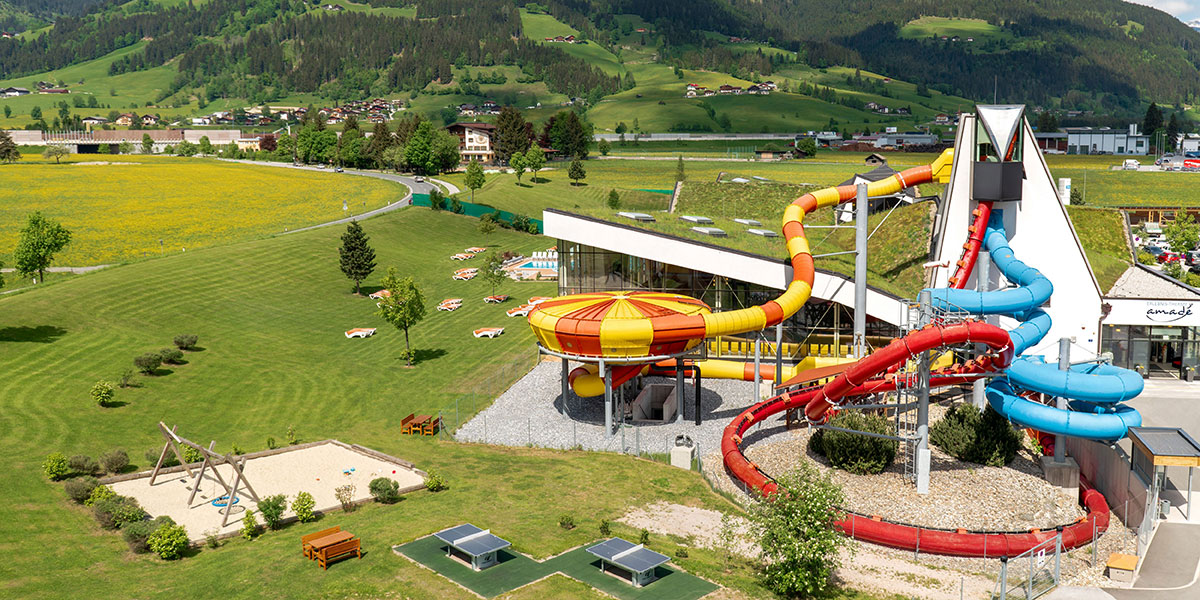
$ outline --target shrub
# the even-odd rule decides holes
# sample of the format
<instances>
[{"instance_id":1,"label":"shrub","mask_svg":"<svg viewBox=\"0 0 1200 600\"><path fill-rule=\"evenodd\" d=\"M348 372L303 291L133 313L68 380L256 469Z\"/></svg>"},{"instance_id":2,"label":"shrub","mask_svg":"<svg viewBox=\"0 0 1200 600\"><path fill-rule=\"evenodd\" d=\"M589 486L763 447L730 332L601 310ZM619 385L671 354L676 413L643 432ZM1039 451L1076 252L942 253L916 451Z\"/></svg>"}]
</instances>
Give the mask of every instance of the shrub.
<instances>
[{"instance_id":1,"label":"shrub","mask_svg":"<svg viewBox=\"0 0 1200 600\"><path fill-rule=\"evenodd\" d=\"M106 472L115 474L123 471L130 463L128 455L123 449L116 449L105 454L100 457L100 462Z\"/></svg>"},{"instance_id":2,"label":"shrub","mask_svg":"<svg viewBox=\"0 0 1200 600\"><path fill-rule=\"evenodd\" d=\"M98 381L91 387L90 394L92 400L102 407L106 406L113 399L115 392L113 384L105 381Z\"/></svg>"},{"instance_id":3,"label":"shrub","mask_svg":"<svg viewBox=\"0 0 1200 600\"><path fill-rule=\"evenodd\" d=\"M151 448L145 452L144 456L147 461L152 464L157 464L162 452L162 448ZM179 462L173 451L168 451L163 459L162 465L163 467L178 466Z\"/></svg>"},{"instance_id":4,"label":"shrub","mask_svg":"<svg viewBox=\"0 0 1200 600\"><path fill-rule=\"evenodd\" d=\"M247 509L246 513L242 520L242 525L241 534L244 539L251 540L259 533L260 528L253 510Z\"/></svg>"},{"instance_id":5,"label":"shrub","mask_svg":"<svg viewBox=\"0 0 1200 600\"><path fill-rule=\"evenodd\" d=\"M68 480L65 485L65 490L68 496L74 501L81 504L85 502L99 485L97 479L88 476Z\"/></svg>"},{"instance_id":6,"label":"shrub","mask_svg":"<svg viewBox=\"0 0 1200 600\"><path fill-rule=\"evenodd\" d=\"M875 474L884 470L895 458L898 447L898 441L827 429L823 429L814 434L812 443L814 451L825 454L833 466L857 474ZM892 431L886 418L875 414L868 415L857 411L842 411L832 419L829 424L834 427L891 435Z\"/></svg>"},{"instance_id":7,"label":"shrub","mask_svg":"<svg viewBox=\"0 0 1200 600\"><path fill-rule=\"evenodd\" d=\"M153 375L162 362L162 357L156 353L147 353L134 358L134 364L137 369L144 374L149 375Z\"/></svg>"},{"instance_id":8,"label":"shrub","mask_svg":"<svg viewBox=\"0 0 1200 600\"><path fill-rule=\"evenodd\" d=\"M755 503L751 508L750 517L756 531L763 558L760 567L766 586L778 595L784 597L807 597L820 595L830 588L832 572L839 566L839 550L848 544L848 539L837 530L833 523L843 518L844 512L836 508L844 502L843 492L832 480L831 471L821 475L811 463L802 461L797 471L783 475L777 481L779 486L771 501Z\"/></svg>"},{"instance_id":9,"label":"shrub","mask_svg":"<svg viewBox=\"0 0 1200 600\"><path fill-rule=\"evenodd\" d=\"M199 462L203 460L203 453L196 449L190 446L184 445L182 449L183 459L190 464Z\"/></svg>"},{"instance_id":10,"label":"shrub","mask_svg":"<svg viewBox=\"0 0 1200 600\"><path fill-rule=\"evenodd\" d=\"M443 477L437 472L431 470L426 473L425 486L428 491L435 492L444 490L448 487Z\"/></svg>"},{"instance_id":11,"label":"shrub","mask_svg":"<svg viewBox=\"0 0 1200 600\"><path fill-rule=\"evenodd\" d=\"M983 412L968 403L952 407L942 419L933 425L930 431L930 441L949 454L961 460L989 466L1004 466L1013 460L1020 445L1021 435L1002 416L989 406Z\"/></svg>"},{"instance_id":12,"label":"shrub","mask_svg":"<svg viewBox=\"0 0 1200 600\"><path fill-rule=\"evenodd\" d=\"M610 536L612 532L611 529L611 523L606 519L601 519L599 527L599 533L603 536Z\"/></svg>"},{"instance_id":13,"label":"shrub","mask_svg":"<svg viewBox=\"0 0 1200 600\"><path fill-rule=\"evenodd\" d=\"M289 425L286 434L288 442L288 445L295 445L299 442L293 426Z\"/></svg>"},{"instance_id":14,"label":"shrub","mask_svg":"<svg viewBox=\"0 0 1200 600\"><path fill-rule=\"evenodd\" d=\"M566 530L570 530L575 528L575 521L572 515L568 514L564 514L559 517L558 523L560 527Z\"/></svg>"},{"instance_id":15,"label":"shrub","mask_svg":"<svg viewBox=\"0 0 1200 600\"><path fill-rule=\"evenodd\" d=\"M129 524L145 520L148 515L140 506L135 499L118 495L98 501L92 505L94 515L102 527L106 529L117 529Z\"/></svg>"},{"instance_id":16,"label":"shrub","mask_svg":"<svg viewBox=\"0 0 1200 600\"><path fill-rule=\"evenodd\" d=\"M186 530L181 526L173 524L164 524L156 529L150 536L148 541L149 549L165 560L173 560L181 557L184 551L188 548L189 542Z\"/></svg>"},{"instance_id":17,"label":"shrub","mask_svg":"<svg viewBox=\"0 0 1200 600\"><path fill-rule=\"evenodd\" d=\"M176 336L173 341L176 347L181 350L192 350L196 345L198 341L198 336L193 334L181 334Z\"/></svg>"},{"instance_id":18,"label":"shrub","mask_svg":"<svg viewBox=\"0 0 1200 600\"><path fill-rule=\"evenodd\" d=\"M43 472L47 478L56 481L63 479L70 473L70 468L66 457L61 452L55 452L48 455L42 464Z\"/></svg>"},{"instance_id":19,"label":"shrub","mask_svg":"<svg viewBox=\"0 0 1200 600\"><path fill-rule=\"evenodd\" d=\"M262 516L264 522L270 530L276 530L280 528L282 523L283 514L287 506L286 497L280 493L263 499L257 504L258 509Z\"/></svg>"},{"instance_id":20,"label":"shrub","mask_svg":"<svg viewBox=\"0 0 1200 600\"><path fill-rule=\"evenodd\" d=\"M158 353L163 363L176 365L183 364L183 352L176 348L164 348Z\"/></svg>"},{"instance_id":21,"label":"shrub","mask_svg":"<svg viewBox=\"0 0 1200 600\"><path fill-rule=\"evenodd\" d=\"M117 497L117 495L110 487L103 485L96 486L83 504L90 507L95 505L101 501Z\"/></svg>"},{"instance_id":22,"label":"shrub","mask_svg":"<svg viewBox=\"0 0 1200 600\"><path fill-rule=\"evenodd\" d=\"M217 549L220 545L220 541L217 535L217 530L213 529L214 530L208 530L204 532L205 540L205 544L208 548L213 549Z\"/></svg>"},{"instance_id":23,"label":"shrub","mask_svg":"<svg viewBox=\"0 0 1200 600\"><path fill-rule=\"evenodd\" d=\"M316 516L313 511L315 505L315 501L312 495L307 492L299 492L291 505L292 510L296 515L299 522L304 523L310 522L315 520Z\"/></svg>"},{"instance_id":24,"label":"shrub","mask_svg":"<svg viewBox=\"0 0 1200 600\"><path fill-rule=\"evenodd\" d=\"M335 488L335 496L341 505L344 511L351 512L356 508L353 502L354 495L356 488L353 484L348 484Z\"/></svg>"},{"instance_id":25,"label":"shrub","mask_svg":"<svg viewBox=\"0 0 1200 600\"><path fill-rule=\"evenodd\" d=\"M121 388L126 388L135 387L138 385L134 378L135 372L133 369L126 369L122 374L118 380L118 386Z\"/></svg>"},{"instance_id":26,"label":"shrub","mask_svg":"<svg viewBox=\"0 0 1200 600\"><path fill-rule=\"evenodd\" d=\"M679 547L675 552L675 556L679 558L688 558L688 552L687 548L683 547Z\"/></svg>"},{"instance_id":27,"label":"shrub","mask_svg":"<svg viewBox=\"0 0 1200 600\"><path fill-rule=\"evenodd\" d=\"M275 439L272 437L268 437L266 441L267 448L270 449L274 449L277 447Z\"/></svg>"},{"instance_id":28,"label":"shrub","mask_svg":"<svg viewBox=\"0 0 1200 600\"><path fill-rule=\"evenodd\" d=\"M531 220L528 216L521 214L514 214L511 221L512 228L518 231L527 232L532 224Z\"/></svg>"},{"instance_id":29,"label":"shrub","mask_svg":"<svg viewBox=\"0 0 1200 600\"><path fill-rule=\"evenodd\" d=\"M649 545L649 533L647 529L642 529L639 534L639 544L644 545Z\"/></svg>"},{"instance_id":30,"label":"shrub","mask_svg":"<svg viewBox=\"0 0 1200 600\"><path fill-rule=\"evenodd\" d=\"M456 214L465 214L465 208L462 202L459 199L451 197L449 207L450 211Z\"/></svg>"},{"instance_id":31,"label":"shrub","mask_svg":"<svg viewBox=\"0 0 1200 600\"><path fill-rule=\"evenodd\" d=\"M607 201L607 205L610 209L614 210L618 210L621 206L620 196L616 189L611 189L609 193Z\"/></svg>"},{"instance_id":32,"label":"shrub","mask_svg":"<svg viewBox=\"0 0 1200 600\"><path fill-rule=\"evenodd\" d=\"M97 461L86 455L73 455L68 462L69 467L75 474L90 475L96 473L99 467Z\"/></svg>"},{"instance_id":33,"label":"shrub","mask_svg":"<svg viewBox=\"0 0 1200 600\"><path fill-rule=\"evenodd\" d=\"M398 482L388 478L380 477L371 481L369 485L369 490L373 498L378 502L386 504L391 504L397 502L400 498Z\"/></svg>"},{"instance_id":34,"label":"shrub","mask_svg":"<svg viewBox=\"0 0 1200 600\"><path fill-rule=\"evenodd\" d=\"M162 527L175 524L173 520L165 516L161 516L153 520L146 520L128 524L121 529L122 536L133 552L138 553L145 553L151 550L148 541L155 532Z\"/></svg>"}]
</instances>

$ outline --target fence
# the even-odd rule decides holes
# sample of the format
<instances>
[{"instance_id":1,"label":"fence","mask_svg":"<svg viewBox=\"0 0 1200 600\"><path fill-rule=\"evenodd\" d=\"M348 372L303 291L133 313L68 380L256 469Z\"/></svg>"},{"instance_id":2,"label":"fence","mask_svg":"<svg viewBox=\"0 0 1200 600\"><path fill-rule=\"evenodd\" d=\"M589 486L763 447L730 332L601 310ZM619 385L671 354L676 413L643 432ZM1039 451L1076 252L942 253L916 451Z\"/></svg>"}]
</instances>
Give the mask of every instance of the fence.
<instances>
[{"instance_id":1,"label":"fence","mask_svg":"<svg viewBox=\"0 0 1200 600\"><path fill-rule=\"evenodd\" d=\"M543 221L492 207L463 201L457 201L462 208L461 212L454 210L457 214L463 214L471 217L480 218L486 215L497 215L500 221L509 225L513 224L515 218L524 217L536 228L536 233L543 233ZM413 193L412 198L412 206L431 207L430 195L422 193ZM444 210L450 210L453 205L450 200L444 200L442 206Z\"/></svg>"},{"instance_id":2,"label":"fence","mask_svg":"<svg viewBox=\"0 0 1200 600\"><path fill-rule=\"evenodd\" d=\"M1001 600L1012 598L1021 598L1025 600L1033 600L1047 593L1057 586L1061 570L1061 527L1055 538L1049 539L1014 558L1001 560L1001 568L992 597Z\"/></svg>"},{"instance_id":3,"label":"fence","mask_svg":"<svg viewBox=\"0 0 1200 600\"><path fill-rule=\"evenodd\" d=\"M459 394L432 414L441 419L441 426L438 433L440 439L454 439L454 434L464 424L489 405L529 371L535 365L539 354L521 356L509 362L490 369L488 378L469 382L473 391Z\"/></svg>"}]
</instances>

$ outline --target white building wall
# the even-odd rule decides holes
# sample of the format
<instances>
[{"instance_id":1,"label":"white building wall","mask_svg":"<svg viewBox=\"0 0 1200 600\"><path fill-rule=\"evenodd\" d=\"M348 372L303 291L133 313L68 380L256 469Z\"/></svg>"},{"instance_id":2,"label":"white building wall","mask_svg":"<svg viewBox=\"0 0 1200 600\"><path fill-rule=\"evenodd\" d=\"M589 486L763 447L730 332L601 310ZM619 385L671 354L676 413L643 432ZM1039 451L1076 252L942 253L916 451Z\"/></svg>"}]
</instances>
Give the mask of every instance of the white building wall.
<instances>
[{"instance_id":1,"label":"white building wall","mask_svg":"<svg viewBox=\"0 0 1200 600\"><path fill-rule=\"evenodd\" d=\"M1054 293L1045 309L1053 320L1052 329L1041 343L1028 351L1029 355L1044 355L1049 360L1057 360L1058 339L1065 336L1073 339L1072 360L1091 357L1099 351L1098 327L1101 314L1101 293L1074 229L1058 196L1055 182L1039 150L1028 122L1024 122L1024 164L1023 201L995 203L994 208L1003 210L1006 231L1016 257L1041 271L1054 284ZM949 267L936 269L935 286L945 286L956 262L960 259L976 203L971 200L972 170L975 126L974 115L963 115L957 141L952 179L948 186L935 256L938 262L948 263ZM994 268L989 270L991 282L988 289L998 289L1003 279ZM1017 324L1013 319L998 319L1000 326L1013 329ZM975 289L977 270L968 284L968 289Z\"/></svg>"}]
</instances>

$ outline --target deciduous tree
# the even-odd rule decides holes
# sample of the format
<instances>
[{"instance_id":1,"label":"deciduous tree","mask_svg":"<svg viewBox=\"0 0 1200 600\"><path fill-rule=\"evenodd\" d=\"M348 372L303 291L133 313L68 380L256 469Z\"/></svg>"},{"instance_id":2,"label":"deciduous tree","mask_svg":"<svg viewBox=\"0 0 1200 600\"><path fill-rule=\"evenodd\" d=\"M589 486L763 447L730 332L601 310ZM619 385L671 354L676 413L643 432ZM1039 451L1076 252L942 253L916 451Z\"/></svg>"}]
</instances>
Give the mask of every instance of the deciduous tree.
<instances>
[{"instance_id":1,"label":"deciduous tree","mask_svg":"<svg viewBox=\"0 0 1200 600\"><path fill-rule=\"evenodd\" d=\"M51 263L55 254L63 249L71 241L71 232L57 222L44 218L40 211L35 211L28 216L26 224L20 232L18 244L14 252L15 266L20 275L27 277L36 273L39 281L44 281L44 271Z\"/></svg>"},{"instance_id":2,"label":"deciduous tree","mask_svg":"<svg viewBox=\"0 0 1200 600\"><path fill-rule=\"evenodd\" d=\"M519 184L526 167L525 155L519 153L512 156L509 161L509 165L513 170Z\"/></svg>"},{"instance_id":3,"label":"deciduous tree","mask_svg":"<svg viewBox=\"0 0 1200 600\"><path fill-rule=\"evenodd\" d=\"M412 366L414 355L410 345L409 330L422 320L426 313L425 301L422 292L409 276L401 280L394 267L390 267L382 283L384 288L388 290L390 294L381 300L378 315L397 328L404 331L406 348L404 355L407 366Z\"/></svg>"},{"instance_id":4,"label":"deciduous tree","mask_svg":"<svg viewBox=\"0 0 1200 600\"><path fill-rule=\"evenodd\" d=\"M579 180L586 178L586 173L582 161L576 157L570 164L568 172L568 177L574 181L573 185L578 185Z\"/></svg>"},{"instance_id":5,"label":"deciduous tree","mask_svg":"<svg viewBox=\"0 0 1200 600\"><path fill-rule=\"evenodd\" d=\"M525 165L531 171L533 182L537 184L538 180L537 173L544 167L546 162L545 155L542 149L534 144L525 154Z\"/></svg>"},{"instance_id":6,"label":"deciduous tree","mask_svg":"<svg viewBox=\"0 0 1200 600\"><path fill-rule=\"evenodd\" d=\"M482 187L485 182L485 176L481 165L476 159L472 158L466 169L465 180L465 184L471 191L471 201L474 202L474 194L476 190Z\"/></svg>"},{"instance_id":7,"label":"deciduous tree","mask_svg":"<svg viewBox=\"0 0 1200 600\"><path fill-rule=\"evenodd\" d=\"M149 154L153 153L153 139L147 134L143 134L141 142L141 148L143 154Z\"/></svg>"},{"instance_id":8,"label":"deciduous tree","mask_svg":"<svg viewBox=\"0 0 1200 600\"><path fill-rule=\"evenodd\" d=\"M502 268L504 261L503 256L497 252L492 252L488 257L484 266L480 271L480 275L484 281L490 285L492 295L496 294L497 286L504 282L508 277Z\"/></svg>"},{"instance_id":9,"label":"deciduous tree","mask_svg":"<svg viewBox=\"0 0 1200 600\"><path fill-rule=\"evenodd\" d=\"M373 271L375 267L375 252L369 244L369 238L356 220L347 225L347 231L341 236L342 244L339 249L340 267L343 273L355 283L354 293L359 295L361 281L365 280Z\"/></svg>"},{"instance_id":10,"label":"deciduous tree","mask_svg":"<svg viewBox=\"0 0 1200 600\"><path fill-rule=\"evenodd\" d=\"M46 146L46 147L42 154L43 158L48 159L54 159L59 165L62 158L69 155L69 151L65 146L56 144L51 144Z\"/></svg>"},{"instance_id":11,"label":"deciduous tree","mask_svg":"<svg viewBox=\"0 0 1200 600\"><path fill-rule=\"evenodd\" d=\"M1196 222L1190 213L1184 213L1183 217L1177 217L1175 221L1163 228L1163 234L1172 251L1180 253L1190 251L1196 247L1200 233L1200 223Z\"/></svg>"}]
</instances>

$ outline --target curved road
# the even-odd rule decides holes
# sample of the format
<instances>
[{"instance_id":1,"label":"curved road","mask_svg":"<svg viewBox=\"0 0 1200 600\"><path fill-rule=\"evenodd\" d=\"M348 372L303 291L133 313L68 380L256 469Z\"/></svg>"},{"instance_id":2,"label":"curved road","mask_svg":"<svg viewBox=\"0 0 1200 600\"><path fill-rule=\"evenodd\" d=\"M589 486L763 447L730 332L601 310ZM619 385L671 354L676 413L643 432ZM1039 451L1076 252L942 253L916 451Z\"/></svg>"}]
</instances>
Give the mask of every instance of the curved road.
<instances>
[{"instance_id":1,"label":"curved road","mask_svg":"<svg viewBox=\"0 0 1200 600\"><path fill-rule=\"evenodd\" d=\"M348 169L340 174L369 177L398 183L410 189L403 199L383 207L356 215L315 225L289 230L283 233L292 233L346 223L356 220L364 219L386 213L411 204L413 193L423 193L428 194L431 190L436 189L436 185L426 182L417 182L414 178L379 172ZM295 165L287 163L270 162L236 159L219 159L224 161L244 164L313 171L317 172L334 173L333 169L302 165Z\"/></svg>"}]
</instances>

